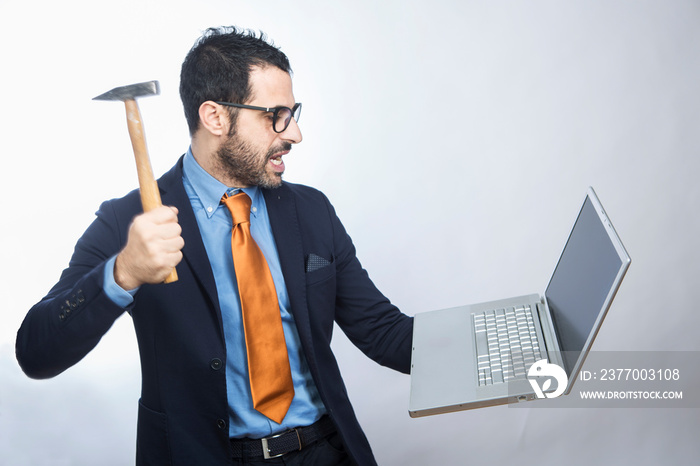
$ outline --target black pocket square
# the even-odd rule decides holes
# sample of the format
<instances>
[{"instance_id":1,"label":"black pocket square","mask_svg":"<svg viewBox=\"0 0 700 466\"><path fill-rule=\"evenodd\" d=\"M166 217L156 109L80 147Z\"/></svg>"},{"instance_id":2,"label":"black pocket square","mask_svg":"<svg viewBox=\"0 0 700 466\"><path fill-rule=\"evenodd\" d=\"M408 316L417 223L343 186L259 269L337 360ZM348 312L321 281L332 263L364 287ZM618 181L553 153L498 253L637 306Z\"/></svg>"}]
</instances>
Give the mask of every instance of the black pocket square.
<instances>
[{"instance_id":1,"label":"black pocket square","mask_svg":"<svg viewBox=\"0 0 700 466\"><path fill-rule=\"evenodd\" d=\"M306 273L309 273L330 265L333 262L311 252L306 258L305 269Z\"/></svg>"}]
</instances>

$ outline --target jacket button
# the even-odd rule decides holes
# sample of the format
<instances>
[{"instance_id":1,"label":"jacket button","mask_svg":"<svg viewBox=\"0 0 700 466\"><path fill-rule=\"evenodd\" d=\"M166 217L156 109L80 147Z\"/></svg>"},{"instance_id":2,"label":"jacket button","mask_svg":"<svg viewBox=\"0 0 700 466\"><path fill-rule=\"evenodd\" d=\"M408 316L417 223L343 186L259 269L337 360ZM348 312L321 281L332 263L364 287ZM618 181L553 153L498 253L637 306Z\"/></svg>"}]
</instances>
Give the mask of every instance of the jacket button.
<instances>
[{"instance_id":1,"label":"jacket button","mask_svg":"<svg viewBox=\"0 0 700 466\"><path fill-rule=\"evenodd\" d=\"M221 429L227 428L226 427L226 421L222 419L218 419L217 422L217 426Z\"/></svg>"},{"instance_id":2,"label":"jacket button","mask_svg":"<svg viewBox=\"0 0 700 466\"><path fill-rule=\"evenodd\" d=\"M213 370L217 370L217 371L221 369L223 365L221 360L219 358L215 358L210 361L210 366Z\"/></svg>"}]
</instances>

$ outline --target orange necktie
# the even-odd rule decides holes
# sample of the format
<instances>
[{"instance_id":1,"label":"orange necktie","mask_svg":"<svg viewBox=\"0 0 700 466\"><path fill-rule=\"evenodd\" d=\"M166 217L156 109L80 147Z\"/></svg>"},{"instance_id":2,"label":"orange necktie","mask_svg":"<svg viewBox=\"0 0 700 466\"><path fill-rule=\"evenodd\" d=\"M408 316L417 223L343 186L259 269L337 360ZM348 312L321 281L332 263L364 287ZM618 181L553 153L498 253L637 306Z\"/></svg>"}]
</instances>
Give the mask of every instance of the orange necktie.
<instances>
[{"instance_id":1,"label":"orange necktie","mask_svg":"<svg viewBox=\"0 0 700 466\"><path fill-rule=\"evenodd\" d=\"M287 412L294 396L294 390L278 301L273 280L265 258L251 234L250 227L250 218L251 198L242 191L232 196L224 195L222 201L230 211L233 219L233 227L231 240L233 260L240 298L247 353L250 383L254 408L276 423L281 423Z\"/></svg>"}]
</instances>

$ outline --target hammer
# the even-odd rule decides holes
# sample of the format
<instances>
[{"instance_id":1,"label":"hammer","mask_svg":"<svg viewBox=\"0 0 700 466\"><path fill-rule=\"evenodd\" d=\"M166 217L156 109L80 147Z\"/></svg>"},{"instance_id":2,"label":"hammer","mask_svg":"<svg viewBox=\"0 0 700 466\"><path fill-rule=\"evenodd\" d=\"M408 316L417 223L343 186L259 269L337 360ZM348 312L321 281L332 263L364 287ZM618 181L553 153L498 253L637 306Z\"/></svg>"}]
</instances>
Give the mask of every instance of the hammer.
<instances>
[{"instance_id":1,"label":"hammer","mask_svg":"<svg viewBox=\"0 0 700 466\"><path fill-rule=\"evenodd\" d=\"M96 97L92 100L123 101L125 104L128 129L135 157L139 182L141 202L144 212L150 211L162 205L159 190L154 177L146 145L142 121L138 105L135 99L142 96L157 95L160 93L158 80L118 87ZM170 283L179 280L174 267L169 276L165 279L164 283Z\"/></svg>"}]
</instances>

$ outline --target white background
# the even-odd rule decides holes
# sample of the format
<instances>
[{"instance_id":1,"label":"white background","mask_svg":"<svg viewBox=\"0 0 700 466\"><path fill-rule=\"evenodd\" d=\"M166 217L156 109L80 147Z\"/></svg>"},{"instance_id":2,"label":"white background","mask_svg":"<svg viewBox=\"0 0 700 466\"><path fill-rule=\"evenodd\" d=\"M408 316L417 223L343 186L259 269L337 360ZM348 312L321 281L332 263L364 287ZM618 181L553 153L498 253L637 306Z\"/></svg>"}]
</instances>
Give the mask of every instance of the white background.
<instances>
[{"instance_id":1,"label":"white background","mask_svg":"<svg viewBox=\"0 0 700 466\"><path fill-rule=\"evenodd\" d=\"M177 92L181 60L204 28L231 24L263 30L291 57L296 98L305 104L300 124L305 140L286 157L288 180L318 187L328 195L357 245L359 257L380 289L408 314L543 290L589 184L595 188L634 261L593 348L613 351L700 350L696 287L698 282L700 97L700 4L694 1L383 1L165 1L123 0L118 3L73 0L0 2L0 73L2 162L0 193L3 214L0 249L0 465L121 465L133 463L140 379L137 350L130 317L124 315L85 360L54 379L38 382L24 377L14 359L14 335L28 309L51 289L102 199L122 196L137 185L122 104L91 101L92 97L117 86L154 79L161 81L162 95L140 100L154 172L160 176L187 148L189 139ZM338 332L334 343L352 401L381 465L456 465L479 462L540 464L637 464L680 463L697 460L700 425L698 409L513 409L497 407L418 419L407 416L409 378L376 365L363 356Z\"/></svg>"}]
</instances>

